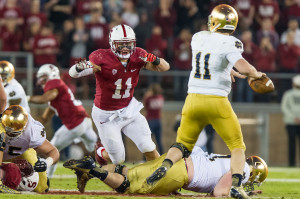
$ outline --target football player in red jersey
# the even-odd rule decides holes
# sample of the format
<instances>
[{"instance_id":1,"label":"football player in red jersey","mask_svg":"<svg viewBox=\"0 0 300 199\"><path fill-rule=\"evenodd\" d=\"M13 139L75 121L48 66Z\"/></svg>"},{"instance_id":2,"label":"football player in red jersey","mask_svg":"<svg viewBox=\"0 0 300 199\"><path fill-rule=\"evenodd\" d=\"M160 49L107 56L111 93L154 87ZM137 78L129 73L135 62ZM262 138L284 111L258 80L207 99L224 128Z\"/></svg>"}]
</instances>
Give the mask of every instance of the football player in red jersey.
<instances>
[{"instance_id":1,"label":"football player in red jersey","mask_svg":"<svg viewBox=\"0 0 300 199\"><path fill-rule=\"evenodd\" d=\"M34 96L28 97L28 102L39 104L48 103L49 101L49 107L46 108L40 120L43 123L45 123L56 113L61 120L63 124L55 133L53 139L52 137L51 143L60 151L71 144L75 138L79 138L84 144L87 151L91 152L94 150L94 146L97 140L97 136L92 126L92 121L89 117L82 105L81 101L75 99L74 95L70 89L64 82L60 77L59 69L55 66L51 64L45 64L40 67L37 73L38 84L42 86L45 94L38 96ZM56 166L52 166L48 172L48 176L50 179L55 171Z\"/></svg>"},{"instance_id":2,"label":"football player in red jersey","mask_svg":"<svg viewBox=\"0 0 300 199\"><path fill-rule=\"evenodd\" d=\"M145 117L139 112L143 107L142 103L137 101L133 96L134 89L137 85L139 77L139 73L141 69L145 68L152 71L156 71L160 72L169 70L170 66L165 60L147 52L143 49L136 47L136 39L135 34L132 28L126 25L121 24L112 28L109 37L109 41L111 49L99 49L93 52L89 56L89 61L81 60L70 68L69 72L70 76L76 78L89 75L94 73L96 80L96 91L92 113L92 117L97 128L102 143L106 151L97 150L99 155L110 161L114 164L119 164L125 160L125 150L121 133L122 132L132 140L141 152L145 154L147 160L152 160L158 158L159 154L154 143L151 138L151 132Z\"/></svg>"}]
</instances>

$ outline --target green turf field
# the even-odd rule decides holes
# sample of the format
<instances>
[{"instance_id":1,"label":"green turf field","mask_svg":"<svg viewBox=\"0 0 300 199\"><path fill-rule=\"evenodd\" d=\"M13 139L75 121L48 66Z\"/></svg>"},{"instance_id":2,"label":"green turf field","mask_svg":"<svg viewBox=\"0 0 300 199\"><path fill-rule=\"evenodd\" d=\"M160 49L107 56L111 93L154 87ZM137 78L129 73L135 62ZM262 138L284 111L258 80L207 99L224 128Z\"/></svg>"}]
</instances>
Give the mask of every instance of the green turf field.
<instances>
[{"instance_id":1,"label":"green turf field","mask_svg":"<svg viewBox=\"0 0 300 199\"><path fill-rule=\"evenodd\" d=\"M263 194L253 197L256 198L277 198L281 199L300 198L300 168L274 167L269 168L269 173L268 177L266 181L259 189L263 191ZM88 195L50 195L30 194L12 195L4 194L0 194L0 198L33 199L45 198L50 199L91 199L97 198L106 199L111 199L132 198L136 199L141 198L154 198L152 197L140 197L113 195L102 196ZM58 170L57 168L55 178L51 180L50 190L55 190L53 189L61 190L76 190L76 177L71 170L63 168L61 163L59 163ZM92 179L87 183L86 191L113 191L98 179ZM170 199L179 198L181 199L186 198L190 198L192 197L175 196L177 197L171 196L173 197L163 197L161 198ZM188 192L182 190L181 193L188 194L193 194L192 192Z\"/></svg>"}]
</instances>

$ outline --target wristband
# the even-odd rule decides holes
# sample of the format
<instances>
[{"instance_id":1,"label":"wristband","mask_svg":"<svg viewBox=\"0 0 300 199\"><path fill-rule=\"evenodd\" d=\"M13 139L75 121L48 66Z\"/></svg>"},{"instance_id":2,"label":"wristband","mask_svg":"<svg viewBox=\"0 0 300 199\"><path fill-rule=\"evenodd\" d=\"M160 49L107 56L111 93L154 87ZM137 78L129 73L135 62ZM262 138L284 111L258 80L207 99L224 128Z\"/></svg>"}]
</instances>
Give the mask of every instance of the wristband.
<instances>
[{"instance_id":1,"label":"wristband","mask_svg":"<svg viewBox=\"0 0 300 199\"><path fill-rule=\"evenodd\" d=\"M47 165L47 169L48 168L53 164L53 158L52 157L48 157L45 161Z\"/></svg>"},{"instance_id":2,"label":"wristband","mask_svg":"<svg viewBox=\"0 0 300 199\"><path fill-rule=\"evenodd\" d=\"M152 64L157 66L158 65L160 64L160 58L158 57L155 58L157 59L153 62L152 63Z\"/></svg>"}]
</instances>

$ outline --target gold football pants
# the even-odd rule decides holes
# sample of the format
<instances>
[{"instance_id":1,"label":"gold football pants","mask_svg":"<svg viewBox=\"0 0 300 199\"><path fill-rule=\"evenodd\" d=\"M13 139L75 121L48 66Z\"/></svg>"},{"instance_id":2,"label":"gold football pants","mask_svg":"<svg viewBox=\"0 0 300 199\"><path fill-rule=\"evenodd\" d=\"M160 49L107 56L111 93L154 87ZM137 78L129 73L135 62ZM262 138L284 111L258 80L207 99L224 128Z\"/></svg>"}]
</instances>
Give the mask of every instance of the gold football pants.
<instances>
[{"instance_id":1,"label":"gold football pants","mask_svg":"<svg viewBox=\"0 0 300 199\"><path fill-rule=\"evenodd\" d=\"M164 177L155 184L151 186L146 183L146 178L148 177L160 166L166 155L166 153L157 159L141 164L132 168L128 170L127 176L129 181L130 181L130 185L129 189L124 193L129 194L147 194L166 195L181 188L188 183L188 177L187 170L185 165L185 161L183 159L179 161L170 168Z\"/></svg>"},{"instance_id":2,"label":"gold football pants","mask_svg":"<svg viewBox=\"0 0 300 199\"><path fill-rule=\"evenodd\" d=\"M237 148L246 149L243 139L241 128L236 115L232 108L230 103L227 97L218 96L210 95L194 94L192 93L187 96L182 112L182 117L180 126L178 130L177 135L176 142L182 143L186 146L188 150L192 151L195 144L201 131L206 125L211 124L226 144L230 151Z\"/></svg>"}]
</instances>

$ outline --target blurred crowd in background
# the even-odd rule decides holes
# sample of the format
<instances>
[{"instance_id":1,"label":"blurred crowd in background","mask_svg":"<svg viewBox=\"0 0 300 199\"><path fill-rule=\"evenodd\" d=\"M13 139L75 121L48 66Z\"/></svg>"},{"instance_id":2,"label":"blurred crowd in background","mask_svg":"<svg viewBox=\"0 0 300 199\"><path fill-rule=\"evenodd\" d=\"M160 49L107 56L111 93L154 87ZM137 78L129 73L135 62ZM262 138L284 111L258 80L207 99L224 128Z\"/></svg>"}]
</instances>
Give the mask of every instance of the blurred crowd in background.
<instances>
[{"instance_id":1,"label":"blurred crowd in background","mask_svg":"<svg viewBox=\"0 0 300 199\"><path fill-rule=\"evenodd\" d=\"M47 63L54 64L63 69L67 69L74 64L78 58L86 57L93 51L100 48L110 48L108 40L109 30L114 26L122 23L130 26L136 31L137 47L143 48L147 51L165 59L171 64L171 70L184 71L191 71L192 54L190 48L190 42L193 34L202 30L207 30L207 18L214 6L225 2L235 7L239 15L239 25L234 35L244 43L244 51L243 56L260 71L268 73L299 73L300 41L300 31L299 27L300 17L300 0L175 0L35 0L0 0L0 35L1 51L18 51L32 52L34 56L34 64L36 68ZM255 101L266 102L272 101L272 95L264 95L253 97L254 93L250 90L246 80L238 80L238 86L234 90L234 102L251 102ZM182 90L186 93L188 76L174 76L171 81L174 88L174 99L183 100ZM279 102L284 91L292 87L289 79L280 82L280 87L277 91L277 102ZM80 84L88 90L88 80L83 80ZM89 98L89 93L81 95L85 99ZM150 80L158 82L162 80L157 78ZM66 81L70 82L67 76L65 74Z\"/></svg>"}]
</instances>

